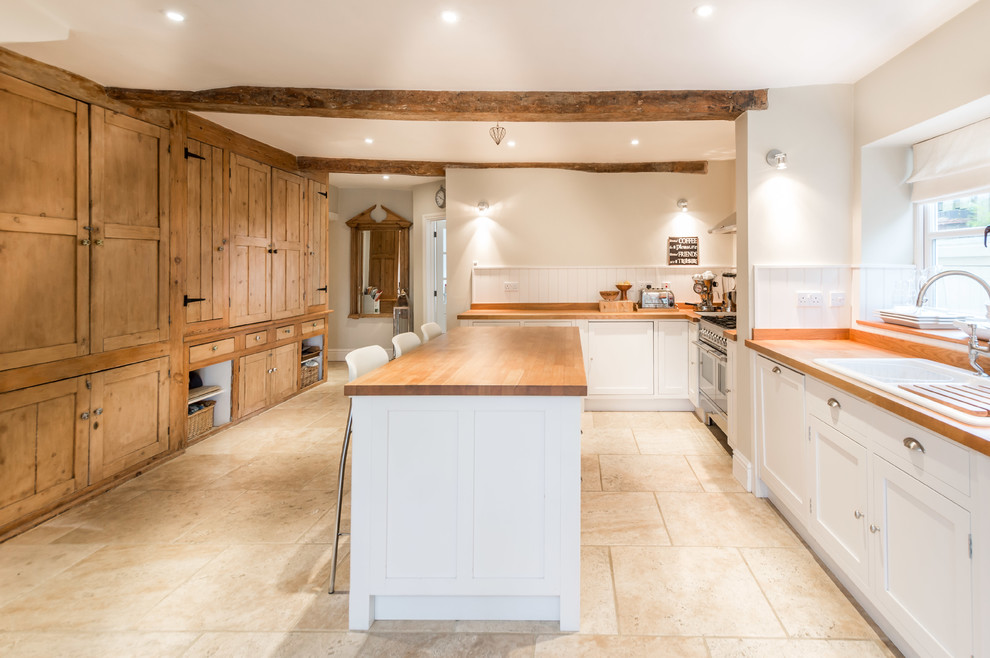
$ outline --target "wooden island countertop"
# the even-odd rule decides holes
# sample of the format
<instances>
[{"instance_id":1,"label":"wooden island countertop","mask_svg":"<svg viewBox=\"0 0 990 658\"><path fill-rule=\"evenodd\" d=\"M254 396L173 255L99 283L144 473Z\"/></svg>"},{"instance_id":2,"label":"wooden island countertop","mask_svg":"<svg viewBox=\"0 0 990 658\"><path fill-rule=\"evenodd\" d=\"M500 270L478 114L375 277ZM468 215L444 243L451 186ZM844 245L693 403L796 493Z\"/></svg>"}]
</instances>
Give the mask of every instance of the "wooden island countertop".
<instances>
[{"instance_id":1,"label":"wooden island countertop","mask_svg":"<svg viewBox=\"0 0 990 658\"><path fill-rule=\"evenodd\" d=\"M462 327L456 328L346 385L344 391L346 396L400 396L404 395L453 396L586 396L587 384L578 329L574 327Z\"/></svg>"}]
</instances>

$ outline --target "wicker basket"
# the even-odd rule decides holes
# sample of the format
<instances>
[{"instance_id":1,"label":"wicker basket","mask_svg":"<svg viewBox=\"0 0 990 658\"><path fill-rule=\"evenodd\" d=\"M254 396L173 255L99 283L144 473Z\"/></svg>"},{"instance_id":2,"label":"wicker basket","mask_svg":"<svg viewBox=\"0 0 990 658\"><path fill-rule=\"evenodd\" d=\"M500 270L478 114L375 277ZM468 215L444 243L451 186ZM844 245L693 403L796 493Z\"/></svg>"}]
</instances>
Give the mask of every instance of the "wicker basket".
<instances>
[{"instance_id":1,"label":"wicker basket","mask_svg":"<svg viewBox=\"0 0 990 658\"><path fill-rule=\"evenodd\" d=\"M307 366L303 365L301 368L301 387L305 388L319 381L319 366Z\"/></svg>"},{"instance_id":2,"label":"wicker basket","mask_svg":"<svg viewBox=\"0 0 990 658\"><path fill-rule=\"evenodd\" d=\"M213 413L216 402L213 400L208 400L201 403L205 405L205 408L188 415L187 426L187 440L191 440L213 428Z\"/></svg>"}]
</instances>

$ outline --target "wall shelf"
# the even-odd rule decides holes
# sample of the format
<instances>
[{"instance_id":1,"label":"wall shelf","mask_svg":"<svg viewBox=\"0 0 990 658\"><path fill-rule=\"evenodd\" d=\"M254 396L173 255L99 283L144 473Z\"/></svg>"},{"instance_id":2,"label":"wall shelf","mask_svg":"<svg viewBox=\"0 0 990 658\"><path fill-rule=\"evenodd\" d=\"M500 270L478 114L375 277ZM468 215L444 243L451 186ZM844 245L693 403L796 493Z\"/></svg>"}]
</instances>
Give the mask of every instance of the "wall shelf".
<instances>
[{"instance_id":1,"label":"wall shelf","mask_svg":"<svg viewBox=\"0 0 990 658\"><path fill-rule=\"evenodd\" d=\"M203 386L189 390L188 404L192 404L203 400L218 396L226 391L220 386Z\"/></svg>"}]
</instances>

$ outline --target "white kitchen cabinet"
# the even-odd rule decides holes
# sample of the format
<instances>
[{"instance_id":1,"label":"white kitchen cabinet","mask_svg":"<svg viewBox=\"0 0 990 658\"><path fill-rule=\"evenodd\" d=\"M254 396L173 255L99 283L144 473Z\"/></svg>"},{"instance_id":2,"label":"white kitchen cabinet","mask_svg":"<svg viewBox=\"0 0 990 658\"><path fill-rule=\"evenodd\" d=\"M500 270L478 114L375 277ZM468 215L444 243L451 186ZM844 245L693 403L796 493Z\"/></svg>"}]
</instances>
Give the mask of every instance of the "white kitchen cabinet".
<instances>
[{"instance_id":1,"label":"white kitchen cabinet","mask_svg":"<svg viewBox=\"0 0 990 658\"><path fill-rule=\"evenodd\" d=\"M688 397L692 404L696 409L700 407L699 392L699 349L696 345L699 339L699 332L698 323L691 322L689 329L689 338L688 353L689 357L688 370Z\"/></svg>"},{"instance_id":2,"label":"white kitchen cabinet","mask_svg":"<svg viewBox=\"0 0 990 658\"><path fill-rule=\"evenodd\" d=\"M570 320L522 320L522 326L554 327L569 327L574 326L574 322Z\"/></svg>"},{"instance_id":3,"label":"white kitchen cabinet","mask_svg":"<svg viewBox=\"0 0 990 658\"><path fill-rule=\"evenodd\" d=\"M654 351L654 323L650 321L589 321L588 326L588 347L589 351L588 388L589 395L654 395L656 357Z\"/></svg>"},{"instance_id":4,"label":"white kitchen cabinet","mask_svg":"<svg viewBox=\"0 0 990 658\"><path fill-rule=\"evenodd\" d=\"M775 495L777 500L794 514L803 517L808 514L807 471L807 435L804 410L805 396L804 375L757 355L756 360L756 379L755 404L756 436L759 455L760 479Z\"/></svg>"},{"instance_id":5,"label":"white kitchen cabinet","mask_svg":"<svg viewBox=\"0 0 990 658\"><path fill-rule=\"evenodd\" d=\"M726 432L728 445L735 450L737 446L737 426L736 385L737 349L735 340L728 340L726 347L726 382L727 390L726 399L728 422L728 427ZM692 354L694 354L696 349L691 346Z\"/></svg>"},{"instance_id":6,"label":"white kitchen cabinet","mask_svg":"<svg viewBox=\"0 0 990 658\"><path fill-rule=\"evenodd\" d=\"M689 321L656 321L657 348L660 357L657 365L658 383L657 393L660 397L681 399L688 398L689 380L689 365L690 361L689 350Z\"/></svg>"},{"instance_id":7,"label":"white kitchen cabinet","mask_svg":"<svg viewBox=\"0 0 990 658\"><path fill-rule=\"evenodd\" d=\"M912 644L931 656L971 656L973 648L972 557L970 553L970 513L879 456L873 462L874 480L870 530L877 552L874 593L878 605L901 632L911 638Z\"/></svg>"},{"instance_id":8,"label":"white kitchen cabinet","mask_svg":"<svg viewBox=\"0 0 990 658\"><path fill-rule=\"evenodd\" d=\"M829 555L852 580L864 591L869 590L868 487L867 448L817 417L809 416L812 458L812 501L811 532Z\"/></svg>"},{"instance_id":9,"label":"white kitchen cabinet","mask_svg":"<svg viewBox=\"0 0 990 658\"><path fill-rule=\"evenodd\" d=\"M470 326L480 327L481 326L521 326L521 320L474 320L468 322Z\"/></svg>"}]
</instances>

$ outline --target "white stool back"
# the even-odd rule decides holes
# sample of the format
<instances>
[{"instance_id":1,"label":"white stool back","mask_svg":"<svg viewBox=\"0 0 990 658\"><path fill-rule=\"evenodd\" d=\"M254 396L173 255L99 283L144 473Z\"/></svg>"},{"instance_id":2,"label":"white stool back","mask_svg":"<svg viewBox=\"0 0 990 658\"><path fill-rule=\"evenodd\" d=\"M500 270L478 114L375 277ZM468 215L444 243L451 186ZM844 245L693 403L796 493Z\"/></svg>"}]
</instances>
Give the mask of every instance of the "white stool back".
<instances>
[{"instance_id":1,"label":"white stool back","mask_svg":"<svg viewBox=\"0 0 990 658\"><path fill-rule=\"evenodd\" d=\"M423 343L415 332L406 332L393 336L392 340L395 350L395 357L397 358L420 346Z\"/></svg>"},{"instance_id":2,"label":"white stool back","mask_svg":"<svg viewBox=\"0 0 990 658\"><path fill-rule=\"evenodd\" d=\"M345 361L348 366L348 381L352 381L357 378L379 367L388 363L389 358L386 350L378 345L373 345L361 348L352 351L345 356Z\"/></svg>"},{"instance_id":3,"label":"white stool back","mask_svg":"<svg viewBox=\"0 0 990 658\"><path fill-rule=\"evenodd\" d=\"M422 325L421 327L421 331L423 335L423 342L427 342L443 334L443 329L437 322L430 322Z\"/></svg>"}]
</instances>

